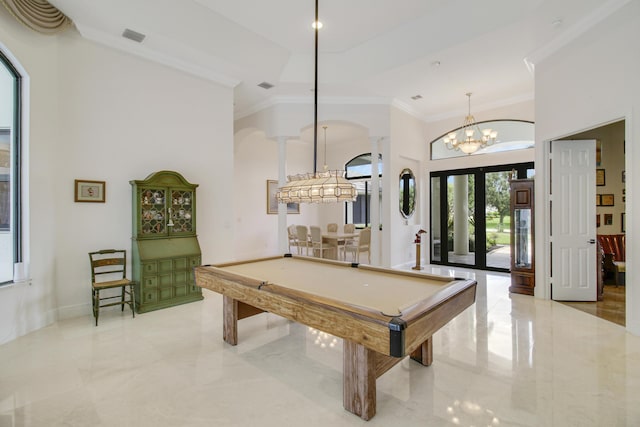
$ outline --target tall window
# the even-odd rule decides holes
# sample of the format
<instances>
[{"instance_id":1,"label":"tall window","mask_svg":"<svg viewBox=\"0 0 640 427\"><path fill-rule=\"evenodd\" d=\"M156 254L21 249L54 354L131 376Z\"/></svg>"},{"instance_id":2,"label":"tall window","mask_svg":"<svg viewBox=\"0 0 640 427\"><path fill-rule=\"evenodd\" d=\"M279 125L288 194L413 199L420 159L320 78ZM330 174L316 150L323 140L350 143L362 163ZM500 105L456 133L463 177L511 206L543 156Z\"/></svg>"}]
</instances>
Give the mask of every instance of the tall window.
<instances>
[{"instance_id":1,"label":"tall window","mask_svg":"<svg viewBox=\"0 0 640 427\"><path fill-rule=\"evenodd\" d=\"M372 166L371 153L366 153L355 157L346 163L345 169L346 171L345 177L356 185L358 196L356 200L352 203L347 203L345 209L345 217L347 223L354 223L359 228L367 227L371 225L371 188ZM381 178L383 168L382 157L379 153L378 160L378 173ZM380 201L379 206L382 207L381 198L381 191L378 195Z\"/></svg>"},{"instance_id":2,"label":"tall window","mask_svg":"<svg viewBox=\"0 0 640 427\"><path fill-rule=\"evenodd\" d=\"M19 127L20 119L20 76L15 68L0 50L0 285L13 282L13 264L22 261L21 245L20 198L20 131Z\"/></svg>"}]
</instances>

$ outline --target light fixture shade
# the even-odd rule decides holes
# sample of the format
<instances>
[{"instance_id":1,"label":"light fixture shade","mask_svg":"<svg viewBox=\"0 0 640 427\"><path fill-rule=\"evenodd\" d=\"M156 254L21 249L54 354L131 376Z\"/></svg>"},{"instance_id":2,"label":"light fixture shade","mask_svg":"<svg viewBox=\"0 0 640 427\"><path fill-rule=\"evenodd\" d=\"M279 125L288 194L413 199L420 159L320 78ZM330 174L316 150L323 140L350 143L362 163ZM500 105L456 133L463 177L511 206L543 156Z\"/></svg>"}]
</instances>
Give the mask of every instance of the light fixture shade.
<instances>
[{"instance_id":1,"label":"light fixture shade","mask_svg":"<svg viewBox=\"0 0 640 427\"><path fill-rule=\"evenodd\" d=\"M288 177L288 182L282 187L277 190L276 197L279 203L329 203L355 201L357 197L357 190L355 186L344 178L344 171L337 171L332 171L318 172L314 174L301 174Z\"/></svg>"}]
</instances>

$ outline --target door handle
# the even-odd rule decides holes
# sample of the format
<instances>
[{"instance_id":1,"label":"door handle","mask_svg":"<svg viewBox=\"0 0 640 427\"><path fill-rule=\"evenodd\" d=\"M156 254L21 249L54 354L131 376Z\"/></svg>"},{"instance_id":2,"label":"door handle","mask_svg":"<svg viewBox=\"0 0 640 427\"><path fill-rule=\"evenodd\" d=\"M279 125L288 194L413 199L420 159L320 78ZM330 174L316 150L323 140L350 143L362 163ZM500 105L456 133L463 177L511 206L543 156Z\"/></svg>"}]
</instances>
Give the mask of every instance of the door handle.
<instances>
[{"instance_id":1,"label":"door handle","mask_svg":"<svg viewBox=\"0 0 640 427\"><path fill-rule=\"evenodd\" d=\"M597 243L596 242L596 240L594 239L590 239L588 242L588 243L593 244Z\"/></svg>"}]
</instances>

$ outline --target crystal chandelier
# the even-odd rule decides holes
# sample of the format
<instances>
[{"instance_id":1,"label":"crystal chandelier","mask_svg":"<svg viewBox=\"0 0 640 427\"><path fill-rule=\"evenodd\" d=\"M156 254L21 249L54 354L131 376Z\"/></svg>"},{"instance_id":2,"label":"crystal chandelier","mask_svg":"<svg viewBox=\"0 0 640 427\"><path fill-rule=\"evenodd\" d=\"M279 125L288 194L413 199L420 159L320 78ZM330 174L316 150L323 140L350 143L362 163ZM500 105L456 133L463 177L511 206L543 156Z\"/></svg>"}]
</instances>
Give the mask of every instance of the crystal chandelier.
<instances>
[{"instance_id":1,"label":"crystal chandelier","mask_svg":"<svg viewBox=\"0 0 640 427\"><path fill-rule=\"evenodd\" d=\"M313 27L315 35L314 114L314 169L313 173L290 175L286 184L278 189L276 196L279 203L324 203L354 201L357 197L357 190L355 186L344 178L344 171L336 170L328 172L326 164L323 172L317 172L317 139L318 125L317 121L318 89L318 31L322 26L318 19L318 0L315 0L315 19ZM326 159L326 126L325 128L325 161Z\"/></svg>"},{"instance_id":2,"label":"crystal chandelier","mask_svg":"<svg viewBox=\"0 0 640 427\"><path fill-rule=\"evenodd\" d=\"M471 113L471 92L465 94L468 98L468 113L464 121L462 128L448 134L443 139L445 146L449 149L453 149L461 151L469 155L476 152L479 149L485 147L494 143L497 136L497 132L490 129L484 129L481 131L474 117ZM458 133L460 130L460 136Z\"/></svg>"}]
</instances>

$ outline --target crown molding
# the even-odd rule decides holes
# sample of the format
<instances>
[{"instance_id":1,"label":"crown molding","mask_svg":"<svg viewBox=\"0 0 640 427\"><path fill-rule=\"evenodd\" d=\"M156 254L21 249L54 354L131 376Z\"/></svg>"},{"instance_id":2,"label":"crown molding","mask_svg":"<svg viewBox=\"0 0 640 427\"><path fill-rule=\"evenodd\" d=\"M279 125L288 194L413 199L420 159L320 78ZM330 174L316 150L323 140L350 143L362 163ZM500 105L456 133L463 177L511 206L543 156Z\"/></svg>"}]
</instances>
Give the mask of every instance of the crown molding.
<instances>
[{"instance_id":1,"label":"crown molding","mask_svg":"<svg viewBox=\"0 0 640 427\"><path fill-rule=\"evenodd\" d=\"M75 25L82 36L87 39L111 48L118 50L144 58L153 62L159 63L167 66L230 88L235 88L241 81L216 72L208 68L174 58L148 48L143 44L139 44L123 38L114 36L76 22Z\"/></svg>"},{"instance_id":2,"label":"crown molding","mask_svg":"<svg viewBox=\"0 0 640 427\"><path fill-rule=\"evenodd\" d=\"M241 119L268 108L280 105L309 105L313 104L313 96L288 96L276 95L237 112L233 115L235 120ZM383 97L329 97L318 97L318 104L331 105L392 105L392 99Z\"/></svg>"},{"instance_id":3,"label":"crown molding","mask_svg":"<svg viewBox=\"0 0 640 427\"><path fill-rule=\"evenodd\" d=\"M536 50L523 59L531 74L535 69L535 65L550 56L577 39L586 32L604 20L630 2L632 0L611 0L596 9L544 46Z\"/></svg>"}]
</instances>

